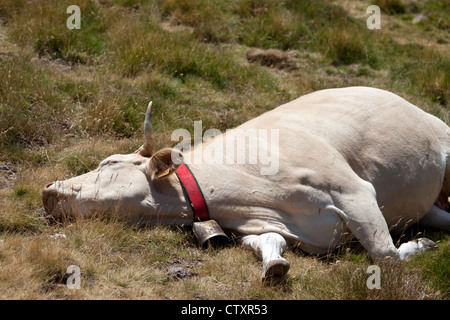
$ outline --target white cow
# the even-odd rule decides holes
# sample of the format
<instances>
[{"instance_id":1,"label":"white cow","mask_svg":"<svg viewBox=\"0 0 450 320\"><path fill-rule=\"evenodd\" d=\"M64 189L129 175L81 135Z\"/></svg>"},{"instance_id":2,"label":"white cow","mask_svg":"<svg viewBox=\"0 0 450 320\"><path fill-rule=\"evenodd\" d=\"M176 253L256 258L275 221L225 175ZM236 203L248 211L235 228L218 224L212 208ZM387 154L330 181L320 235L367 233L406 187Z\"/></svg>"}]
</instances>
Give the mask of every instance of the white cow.
<instances>
[{"instance_id":1,"label":"white cow","mask_svg":"<svg viewBox=\"0 0 450 320\"><path fill-rule=\"evenodd\" d=\"M423 238L404 243L398 249L394 245L389 231L403 230L407 226L419 221L423 225L450 231L450 214L446 212L450 190L450 129L445 123L390 92L366 87L352 87L314 92L287 103L213 139L201 147L223 146L225 140L237 137L243 129L274 129L280 135L277 147L278 166L276 174L261 175L261 163L191 163L189 167L201 188L209 210L210 218L216 220L223 229L241 236L242 243L253 250L263 261L263 278L287 274L290 265L282 256L287 244L294 244L307 253L322 254L334 249L339 244L356 237L374 260L392 257L402 260L435 246L431 240ZM89 216L99 211L114 212L130 223L151 224L189 225L193 223L193 214L175 174L179 164L172 160L173 149L168 148L153 153L150 104L145 119L145 143L135 154L113 155L102 161L96 170L74 178L49 184L43 191L43 201L46 211L54 216L75 215ZM237 149L235 156L247 154L259 145L268 145L269 135L259 135L257 142ZM192 158L201 149L198 145L184 155L184 159Z\"/></svg>"}]
</instances>

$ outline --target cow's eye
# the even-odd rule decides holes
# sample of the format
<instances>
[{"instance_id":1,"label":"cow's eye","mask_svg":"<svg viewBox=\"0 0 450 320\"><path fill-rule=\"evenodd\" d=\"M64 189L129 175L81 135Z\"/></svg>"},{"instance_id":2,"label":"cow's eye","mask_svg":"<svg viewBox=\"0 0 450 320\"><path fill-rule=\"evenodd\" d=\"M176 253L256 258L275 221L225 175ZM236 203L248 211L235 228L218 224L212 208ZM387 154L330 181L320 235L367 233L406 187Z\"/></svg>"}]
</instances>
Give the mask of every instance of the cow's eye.
<instances>
[{"instance_id":1,"label":"cow's eye","mask_svg":"<svg viewBox=\"0 0 450 320\"><path fill-rule=\"evenodd\" d=\"M99 168L101 168L105 166L115 164L119 162L116 160L108 160L106 161L105 161L101 163L100 162Z\"/></svg>"}]
</instances>

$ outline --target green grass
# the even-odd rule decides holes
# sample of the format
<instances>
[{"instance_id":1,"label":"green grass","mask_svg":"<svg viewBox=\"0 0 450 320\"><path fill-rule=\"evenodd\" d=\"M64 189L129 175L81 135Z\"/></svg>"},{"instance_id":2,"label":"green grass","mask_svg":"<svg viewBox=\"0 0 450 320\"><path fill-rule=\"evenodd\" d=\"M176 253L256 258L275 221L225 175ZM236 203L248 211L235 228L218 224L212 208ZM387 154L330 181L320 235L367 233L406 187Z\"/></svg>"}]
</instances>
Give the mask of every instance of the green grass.
<instances>
[{"instance_id":1,"label":"green grass","mask_svg":"<svg viewBox=\"0 0 450 320\"><path fill-rule=\"evenodd\" d=\"M419 271L420 273L433 288L438 291L441 297L445 299L450 299L450 264L447 262L450 261L450 250L449 243L450 239L448 235L444 236L440 235L438 242L439 250L432 251L416 257L409 263L408 267Z\"/></svg>"},{"instance_id":2,"label":"green grass","mask_svg":"<svg viewBox=\"0 0 450 320\"><path fill-rule=\"evenodd\" d=\"M105 51L105 46L103 34L105 17L101 15L100 9L93 1L75 1L83 13L82 28L70 30L66 27L66 21L69 16L66 12L66 8L74 2L67 1L41 1L35 2L32 6L19 0L16 8L7 10L13 27L12 31L13 35L19 43L32 45L35 50L41 55L49 55L55 59L62 59L70 63L86 63L88 59ZM22 27L27 25L27 29Z\"/></svg>"},{"instance_id":3,"label":"green grass","mask_svg":"<svg viewBox=\"0 0 450 320\"><path fill-rule=\"evenodd\" d=\"M374 4L379 6L382 12L384 12L392 15L395 14L399 14L404 13L407 11L407 7L403 0L378 0L374 2Z\"/></svg>"},{"instance_id":4,"label":"green grass","mask_svg":"<svg viewBox=\"0 0 450 320\"><path fill-rule=\"evenodd\" d=\"M33 143L44 144L52 141L54 133L51 123L59 112L64 108L64 104L61 104L61 95L55 88L55 84L40 70L34 66L29 61L31 56L24 56L22 57L13 57L6 63L0 64L0 75L3 80L0 85L0 114L1 112L0 125L2 132L0 139L0 145L6 147L18 144L22 146L26 146Z\"/></svg>"},{"instance_id":5,"label":"green grass","mask_svg":"<svg viewBox=\"0 0 450 320\"><path fill-rule=\"evenodd\" d=\"M433 101L445 106L449 106L450 92L450 60L446 58L445 54L420 45L413 46L402 46L399 48L403 53L397 64L391 67L392 72L397 78L405 82L405 87L416 94L420 94L425 96L429 96ZM413 56L417 58L416 62L411 61Z\"/></svg>"},{"instance_id":6,"label":"green grass","mask_svg":"<svg viewBox=\"0 0 450 320\"><path fill-rule=\"evenodd\" d=\"M382 291L370 291L365 286L367 266L371 264L364 251L342 249L327 261L289 250L286 254L292 268L285 283L274 287L260 284L261 265L249 251L233 246L220 250L201 251L187 229L162 227L136 229L112 220L81 220L62 225L42 219L41 190L46 183L91 171L106 157L115 153L131 153L142 144L142 122L148 101L153 100L153 121L157 149L176 144L170 137L173 130L183 127L193 132L193 121L202 120L203 130L214 128L225 131L299 96L323 88L364 85L387 89L399 94L418 106L450 123L450 39L449 35L450 15L448 1L376 1L382 10L382 30L367 30L366 24L368 1L220 0L142 0L62 1L58 0L18 1L0 0L0 161L15 169L11 182L0 188L0 287L0 298L65 299L108 298L195 299L199 297L210 299L423 299L448 299L448 235L436 232L434 240L439 242L439 250L425 254L404 265L382 266L390 276L382 280ZM255 48L295 52L298 68L286 71L247 61L245 52ZM70 264L78 264L84 272L85 290L77 293L64 288L65 269ZM67 5L81 6L81 30L66 29ZM171 265L179 265L198 275L180 281L169 280L166 272ZM419 13L428 18L414 25L410 21ZM59 232L66 234L68 239L54 239L49 236Z\"/></svg>"}]
</instances>

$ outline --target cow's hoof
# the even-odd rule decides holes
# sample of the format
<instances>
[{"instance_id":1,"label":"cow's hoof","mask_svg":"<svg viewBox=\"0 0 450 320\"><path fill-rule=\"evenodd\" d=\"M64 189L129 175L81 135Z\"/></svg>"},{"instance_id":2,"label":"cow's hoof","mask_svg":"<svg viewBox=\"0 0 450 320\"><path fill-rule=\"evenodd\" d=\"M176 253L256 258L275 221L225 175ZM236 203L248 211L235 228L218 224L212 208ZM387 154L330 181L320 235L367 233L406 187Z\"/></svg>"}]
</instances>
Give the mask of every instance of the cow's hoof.
<instances>
[{"instance_id":1,"label":"cow's hoof","mask_svg":"<svg viewBox=\"0 0 450 320\"><path fill-rule=\"evenodd\" d=\"M285 277L288 272L290 267L290 263L287 260L283 259L277 259L270 261L265 267L265 268L264 272L262 276L262 281L265 283L276 283L281 281L285 279Z\"/></svg>"},{"instance_id":2,"label":"cow's hoof","mask_svg":"<svg viewBox=\"0 0 450 320\"><path fill-rule=\"evenodd\" d=\"M399 248L400 259L402 260L406 260L410 258L411 256L425 252L437 248L437 245L432 240L425 238L420 238L408 242L401 245Z\"/></svg>"},{"instance_id":3,"label":"cow's hoof","mask_svg":"<svg viewBox=\"0 0 450 320\"><path fill-rule=\"evenodd\" d=\"M424 248L425 250L429 250L437 248L437 246L435 242L427 238L421 238L417 239L417 243L418 242L420 247Z\"/></svg>"}]
</instances>

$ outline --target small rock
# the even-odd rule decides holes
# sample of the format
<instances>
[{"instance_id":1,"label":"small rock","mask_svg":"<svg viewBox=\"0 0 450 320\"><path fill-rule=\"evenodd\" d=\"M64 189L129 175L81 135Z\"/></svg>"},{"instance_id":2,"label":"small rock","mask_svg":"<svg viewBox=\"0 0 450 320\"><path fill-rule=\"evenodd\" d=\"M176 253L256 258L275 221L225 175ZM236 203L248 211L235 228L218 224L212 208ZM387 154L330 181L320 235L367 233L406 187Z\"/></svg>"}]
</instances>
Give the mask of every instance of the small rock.
<instances>
[{"instance_id":1,"label":"small rock","mask_svg":"<svg viewBox=\"0 0 450 320\"><path fill-rule=\"evenodd\" d=\"M189 277L189 272L187 272L184 268L176 266L170 266L168 270L168 277L172 279L180 279L184 278Z\"/></svg>"},{"instance_id":2,"label":"small rock","mask_svg":"<svg viewBox=\"0 0 450 320\"><path fill-rule=\"evenodd\" d=\"M207 298L203 296L198 293L194 293L194 298L200 300L207 300Z\"/></svg>"},{"instance_id":3,"label":"small rock","mask_svg":"<svg viewBox=\"0 0 450 320\"><path fill-rule=\"evenodd\" d=\"M54 235L50 235L49 237L55 239L61 238L65 239L68 237L63 233L55 233Z\"/></svg>"},{"instance_id":4,"label":"small rock","mask_svg":"<svg viewBox=\"0 0 450 320\"><path fill-rule=\"evenodd\" d=\"M176 280L180 279L189 278L196 274L194 274L188 271L181 267L177 266L170 266L168 270L168 278L172 280Z\"/></svg>"},{"instance_id":5,"label":"small rock","mask_svg":"<svg viewBox=\"0 0 450 320\"><path fill-rule=\"evenodd\" d=\"M415 16L412 21L413 24L416 24L422 21L422 20L426 20L428 17L427 15L420 14L416 16Z\"/></svg>"}]
</instances>

